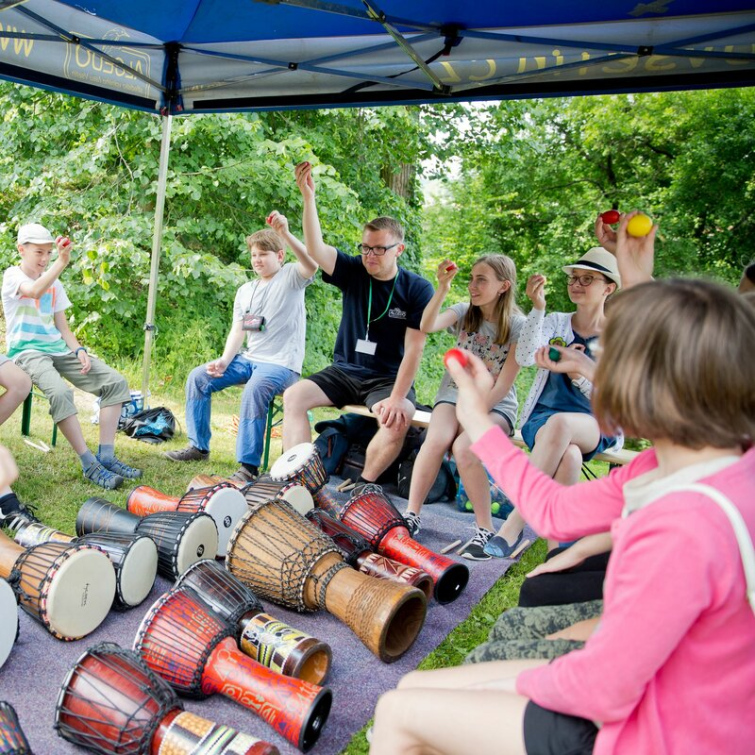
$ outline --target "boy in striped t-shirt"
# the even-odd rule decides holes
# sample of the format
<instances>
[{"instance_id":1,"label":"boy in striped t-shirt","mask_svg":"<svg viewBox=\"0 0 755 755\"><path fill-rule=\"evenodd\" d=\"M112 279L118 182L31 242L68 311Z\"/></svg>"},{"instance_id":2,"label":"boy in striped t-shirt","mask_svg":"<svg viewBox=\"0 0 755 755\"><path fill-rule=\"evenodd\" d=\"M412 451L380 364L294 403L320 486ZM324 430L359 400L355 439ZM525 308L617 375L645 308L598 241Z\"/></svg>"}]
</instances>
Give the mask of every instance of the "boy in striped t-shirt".
<instances>
[{"instance_id":1,"label":"boy in striped t-shirt","mask_svg":"<svg viewBox=\"0 0 755 755\"><path fill-rule=\"evenodd\" d=\"M69 239L61 237L54 241L49 231L38 223L20 226L18 233L18 250L21 256L20 265L8 268L3 275L2 300L6 323L7 355L31 377L33 383L43 392L50 402L50 414L80 458L85 477L103 488L112 489L119 487L125 478L139 478L142 473L118 460L114 454L114 438L123 403L130 400L129 384L117 372L89 354L71 331L65 313L71 302L58 278L69 263L72 245ZM64 377L78 388L100 397L100 446L96 457L88 448L82 434L70 386L64 381ZM49 267L54 245L59 253L55 262Z\"/></svg>"}]
</instances>

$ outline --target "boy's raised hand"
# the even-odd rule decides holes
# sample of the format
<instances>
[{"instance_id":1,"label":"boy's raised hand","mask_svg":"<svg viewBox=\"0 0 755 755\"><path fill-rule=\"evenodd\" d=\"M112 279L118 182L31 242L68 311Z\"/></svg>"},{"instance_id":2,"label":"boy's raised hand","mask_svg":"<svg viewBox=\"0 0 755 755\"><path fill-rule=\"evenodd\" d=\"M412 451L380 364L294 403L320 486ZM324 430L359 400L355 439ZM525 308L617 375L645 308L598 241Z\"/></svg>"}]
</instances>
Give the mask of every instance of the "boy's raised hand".
<instances>
[{"instance_id":1,"label":"boy's raised hand","mask_svg":"<svg viewBox=\"0 0 755 755\"><path fill-rule=\"evenodd\" d=\"M295 172L296 182L305 200L314 198L315 194L315 184L312 175L312 167L310 162L301 162L295 168Z\"/></svg>"},{"instance_id":2,"label":"boy's raised hand","mask_svg":"<svg viewBox=\"0 0 755 755\"><path fill-rule=\"evenodd\" d=\"M266 222L275 232L284 237L289 231L288 218L277 211L272 211L266 219Z\"/></svg>"},{"instance_id":3,"label":"boy's raised hand","mask_svg":"<svg viewBox=\"0 0 755 755\"><path fill-rule=\"evenodd\" d=\"M615 253L622 282L622 288L625 289L640 283L651 281L654 265L654 242L659 225L654 224L647 235L639 237L631 236L627 231L628 221L639 213L635 210L622 216L618 227L616 248Z\"/></svg>"},{"instance_id":4,"label":"boy's raised hand","mask_svg":"<svg viewBox=\"0 0 755 755\"><path fill-rule=\"evenodd\" d=\"M544 310L546 305L545 294L545 287L547 280L545 276L541 274L534 274L528 280L526 286L526 295L533 303L534 308L540 310Z\"/></svg>"},{"instance_id":5,"label":"boy's raised hand","mask_svg":"<svg viewBox=\"0 0 755 755\"><path fill-rule=\"evenodd\" d=\"M70 261L71 252L73 247L72 241L68 237L58 236L55 242L58 252L58 261L67 266Z\"/></svg>"}]
</instances>

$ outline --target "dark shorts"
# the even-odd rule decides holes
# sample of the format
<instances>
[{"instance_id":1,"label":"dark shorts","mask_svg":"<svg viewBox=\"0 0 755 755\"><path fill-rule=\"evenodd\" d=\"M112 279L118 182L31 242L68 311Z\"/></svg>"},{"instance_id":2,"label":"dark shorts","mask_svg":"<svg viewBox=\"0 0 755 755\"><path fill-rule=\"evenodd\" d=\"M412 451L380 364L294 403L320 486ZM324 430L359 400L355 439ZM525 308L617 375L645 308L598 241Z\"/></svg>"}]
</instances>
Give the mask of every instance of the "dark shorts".
<instances>
[{"instance_id":1,"label":"dark shorts","mask_svg":"<svg viewBox=\"0 0 755 755\"><path fill-rule=\"evenodd\" d=\"M335 407L340 408L348 404L363 404L371 409L374 404L390 396L396 377L359 379L346 372L335 365L331 365L323 370L306 378L316 384L325 394ZM408 400L415 404L415 393L413 387L407 396Z\"/></svg>"},{"instance_id":2,"label":"dark shorts","mask_svg":"<svg viewBox=\"0 0 755 755\"><path fill-rule=\"evenodd\" d=\"M505 419L507 422L509 427L508 432L508 436L511 437L514 435L515 419L494 407L490 411ZM443 404L447 404L452 406L456 406L455 402L448 400L439 400L434 404L433 409L437 406Z\"/></svg>"},{"instance_id":3,"label":"dark shorts","mask_svg":"<svg viewBox=\"0 0 755 755\"><path fill-rule=\"evenodd\" d=\"M589 755L593 752L598 729L592 721L555 712L544 708L530 700L525 709L523 726L526 755Z\"/></svg>"},{"instance_id":4,"label":"dark shorts","mask_svg":"<svg viewBox=\"0 0 755 755\"><path fill-rule=\"evenodd\" d=\"M521 429L522 438L530 451L534 448L537 432L545 425L549 418L555 414L555 412L532 414ZM592 459L595 455L604 451L615 444L617 438L610 436L605 436L601 434L597 446L589 452L582 454L583 461L586 462Z\"/></svg>"}]
</instances>

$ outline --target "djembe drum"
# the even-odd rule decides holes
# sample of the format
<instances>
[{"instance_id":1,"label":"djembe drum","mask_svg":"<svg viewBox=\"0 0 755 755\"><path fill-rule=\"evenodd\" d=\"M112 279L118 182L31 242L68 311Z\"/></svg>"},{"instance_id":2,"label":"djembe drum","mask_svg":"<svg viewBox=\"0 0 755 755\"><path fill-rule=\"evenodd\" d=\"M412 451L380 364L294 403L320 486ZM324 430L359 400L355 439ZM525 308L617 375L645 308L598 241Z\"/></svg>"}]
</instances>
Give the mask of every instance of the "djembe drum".
<instances>
[{"instance_id":1,"label":"djembe drum","mask_svg":"<svg viewBox=\"0 0 755 755\"><path fill-rule=\"evenodd\" d=\"M360 534L320 509L313 509L306 513L307 519L315 524L320 530L334 541L345 555L346 562L360 572L379 579L384 579L416 587L422 590L428 600L432 598L434 590L434 584L430 575L418 568L406 565L373 551L369 543Z\"/></svg>"},{"instance_id":2,"label":"djembe drum","mask_svg":"<svg viewBox=\"0 0 755 755\"><path fill-rule=\"evenodd\" d=\"M0 579L0 669L2 667L9 656L15 642L18 636L19 625L18 618L18 608L14 591L5 579Z\"/></svg>"},{"instance_id":3,"label":"djembe drum","mask_svg":"<svg viewBox=\"0 0 755 755\"><path fill-rule=\"evenodd\" d=\"M276 482L268 475L262 475L254 482L244 487L243 491L248 507L256 508L270 500L284 500L291 504L299 513L305 514L314 507L314 499L308 489L295 481Z\"/></svg>"},{"instance_id":4,"label":"djembe drum","mask_svg":"<svg viewBox=\"0 0 755 755\"><path fill-rule=\"evenodd\" d=\"M96 533L83 536L77 539L42 524L23 520L15 524L14 541L27 548L45 542L78 542L95 546L106 552L114 567L116 579L116 589L112 608L121 611L130 609L139 605L145 600L151 590L156 578L158 557L156 545L152 539L144 535L132 534Z\"/></svg>"},{"instance_id":5,"label":"djembe drum","mask_svg":"<svg viewBox=\"0 0 755 755\"><path fill-rule=\"evenodd\" d=\"M334 516L340 508L340 504L324 489L329 478L317 448L311 443L303 443L295 446L283 453L270 469L270 478L276 482L292 482L304 486L310 493L317 507L330 513ZM307 513L300 510L300 513Z\"/></svg>"},{"instance_id":6,"label":"djembe drum","mask_svg":"<svg viewBox=\"0 0 755 755\"><path fill-rule=\"evenodd\" d=\"M8 580L18 597L21 607L59 640L75 640L85 636L98 627L108 614L115 594L115 573L109 558L96 547L78 543L47 542L25 549L0 532L0 577Z\"/></svg>"},{"instance_id":7,"label":"djembe drum","mask_svg":"<svg viewBox=\"0 0 755 755\"><path fill-rule=\"evenodd\" d=\"M337 518L364 536L377 552L402 563L414 566L428 573L433 579L435 586L434 594L437 601L442 604L451 602L458 598L469 580L468 567L428 549L412 539L401 515L389 500L375 489L359 494L346 503Z\"/></svg>"},{"instance_id":8,"label":"djembe drum","mask_svg":"<svg viewBox=\"0 0 755 755\"><path fill-rule=\"evenodd\" d=\"M328 644L295 629L266 613L261 602L249 588L224 568L213 561L203 560L191 566L176 583L176 587L190 586L214 612L229 625L235 628L237 640L242 651L263 665L281 674L302 679L320 686L329 672L332 656L331 649Z\"/></svg>"},{"instance_id":9,"label":"djembe drum","mask_svg":"<svg viewBox=\"0 0 755 755\"><path fill-rule=\"evenodd\" d=\"M239 519L247 512L247 505L243 494L231 482L223 481L204 488L196 488L179 497L169 496L155 489L145 485L136 486L127 498L127 511L141 517L155 513L174 511L189 513L203 512L211 516L215 522L218 532L218 550L221 555L225 554L229 537Z\"/></svg>"},{"instance_id":10,"label":"djembe drum","mask_svg":"<svg viewBox=\"0 0 755 755\"><path fill-rule=\"evenodd\" d=\"M15 710L12 705L4 701L0 701L0 755L32 755L32 751L21 727Z\"/></svg>"},{"instance_id":11,"label":"djembe drum","mask_svg":"<svg viewBox=\"0 0 755 755\"><path fill-rule=\"evenodd\" d=\"M110 643L102 643L91 648L82 655L67 675L59 694L56 708L55 727L61 737L77 745L98 753L117 755L279 755L279 750L266 742L184 711L182 705L169 685L149 669L137 654Z\"/></svg>"},{"instance_id":12,"label":"djembe drum","mask_svg":"<svg viewBox=\"0 0 755 755\"><path fill-rule=\"evenodd\" d=\"M384 662L392 662L401 657L414 642L424 622L426 611L426 599L421 591L410 586L372 579L348 567L334 542L288 504L281 501L271 501L258 509L250 511L239 523L231 539L226 560L226 568L260 596L294 610L309 611L324 608L349 626L366 646Z\"/></svg>"},{"instance_id":13,"label":"djembe drum","mask_svg":"<svg viewBox=\"0 0 755 755\"><path fill-rule=\"evenodd\" d=\"M92 497L83 504L77 516L76 531L79 536L102 532L122 534L136 534L148 536L156 543L158 555L158 574L174 582L191 564L203 558L214 558L217 553L217 528L212 517L203 513L165 512L153 514L141 518L101 498Z\"/></svg>"},{"instance_id":14,"label":"djembe drum","mask_svg":"<svg viewBox=\"0 0 755 755\"><path fill-rule=\"evenodd\" d=\"M240 652L232 635L234 629L214 615L191 588L181 587L164 595L152 606L137 632L134 647L148 666L181 694L200 699L219 692L255 712L281 735L305 753L314 746L327 720L332 702L332 691L305 681L277 674Z\"/></svg>"}]
</instances>

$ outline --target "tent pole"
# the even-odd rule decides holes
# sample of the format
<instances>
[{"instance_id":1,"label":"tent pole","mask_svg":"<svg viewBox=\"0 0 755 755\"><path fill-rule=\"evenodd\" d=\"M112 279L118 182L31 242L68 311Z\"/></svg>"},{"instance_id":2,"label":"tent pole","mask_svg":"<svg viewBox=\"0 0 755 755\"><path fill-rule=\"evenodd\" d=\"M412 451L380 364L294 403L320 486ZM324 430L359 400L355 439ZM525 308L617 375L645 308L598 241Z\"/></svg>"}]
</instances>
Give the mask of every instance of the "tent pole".
<instances>
[{"instance_id":1,"label":"tent pole","mask_svg":"<svg viewBox=\"0 0 755 755\"><path fill-rule=\"evenodd\" d=\"M158 180L151 263L146 321L144 326L145 334L142 385L142 394L146 408L149 402L149 381L151 352L155 329L154 323L160 258L163 230L164 209L170 148L170 140L172 120L171 115L164 115L163 120L163 125Z\"/></svg>"}]
</instances>

